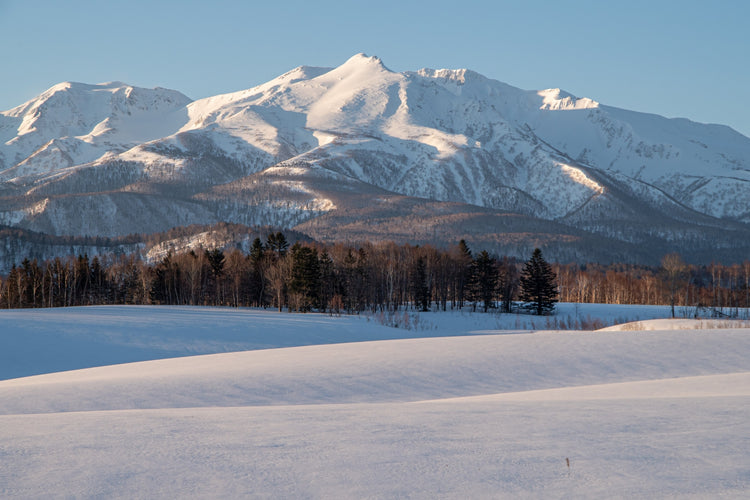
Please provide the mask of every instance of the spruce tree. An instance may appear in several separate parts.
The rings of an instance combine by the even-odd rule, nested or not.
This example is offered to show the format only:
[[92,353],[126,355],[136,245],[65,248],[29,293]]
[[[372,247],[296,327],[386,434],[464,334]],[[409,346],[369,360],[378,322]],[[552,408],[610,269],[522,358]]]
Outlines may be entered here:
[[207,289],[208,299],[213,305],[223,305],[223,282],[225,262],[225,257],[222,250],[217,248],[204,251],[205,258],[208,263],[209,277]]
[[505,256],[499,264],[498,269],[499,278],[498,279],[498,290],[501,301],[501,310],[506,313],[510,313],[512,309],[512,302],[518,288],[519,282],[519,275],[517,267],[514,261]]
[[266,248],[263,244],[260,238],[256,237],[253,241],[249,256],[251,265],[251,287],[253,294],[252,304],[257,306],[266,307],[266,292],[267,270],[269,266],[268,259],[266,256]]
[[318,306],[320,286],[320,265],[316,249],[296,243],[292,248],[291,255],[292,260],[291,277],[288,287],[289,292],[295,302],[294,307],[297,311],[307,312]]
[[424,312],[429,311],[429,307],[431,302],[430,291],[429,285],[427,281],[427,272],[425,259],[419,256],[412,270],[410,279],[414,306]]
[[494,300],[496,292],[498,279],[497,262],[486,250],[483,250],[474,261],[473,268],[473,291],[472,295],[474,300],[483,302],[484,312],[494,305]]
[[279,257],[281,257],[285,255],[289,245],[283,233],[279,231],[279,232],[269,234],[267,238],[267,247],[272,251],[276,252]]
[[556,276],[551,267],[545,260],[540,249],[536,248],[533,253],[531,258],[526,262],[520,278],[521,291],[520,296],[521,301],[530,305],[531,309],[535,314],[540,315],[551,314],[554,310],[555,304],[557,301],[557,295]]

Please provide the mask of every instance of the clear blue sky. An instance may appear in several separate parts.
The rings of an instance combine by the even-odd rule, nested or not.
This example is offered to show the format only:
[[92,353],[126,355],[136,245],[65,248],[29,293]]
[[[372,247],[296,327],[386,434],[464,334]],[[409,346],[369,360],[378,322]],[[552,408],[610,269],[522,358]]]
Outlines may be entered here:
[[717,0],[713,2],[687,0],[569,1],[441,1],[380,0],[371,2],[318,0],[250,1],[200,0],[162,1],[0,0],[0,110],[11,109],[62,80],[91,83],[118,80],[137,86],[173,88],[195,98],[252,87],[300,65],[337,66],[359,51],[380,57],[392,71],[432,68],[468,68],[526,90],[557,87],[613,106],[712,123],[723,123],[750,137],[750,2],[743,0]]

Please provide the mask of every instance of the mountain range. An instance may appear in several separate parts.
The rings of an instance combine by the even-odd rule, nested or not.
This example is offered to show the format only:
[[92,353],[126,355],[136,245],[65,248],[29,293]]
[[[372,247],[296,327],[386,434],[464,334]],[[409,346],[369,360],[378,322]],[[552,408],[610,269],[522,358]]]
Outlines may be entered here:
[[732,129],[615,108],[556,89],[525,91],[465,69],[391,72],[379,58],[357,54],[337,68],[300,67],[248,90],[193,100],[174,90],[137,88],[117,81],[103,84],[60,83],[19,107],[0,113],[0,225],[56,236],[116,237],[163,232],[175,227],[223,222],[292,229],[317,240],[382,240],[449,245],[463,238],[475,247],[524,258],[539,245],[555,260],[653,262],[673,250],[694,261],[747,259],[750,248],[750,139]]

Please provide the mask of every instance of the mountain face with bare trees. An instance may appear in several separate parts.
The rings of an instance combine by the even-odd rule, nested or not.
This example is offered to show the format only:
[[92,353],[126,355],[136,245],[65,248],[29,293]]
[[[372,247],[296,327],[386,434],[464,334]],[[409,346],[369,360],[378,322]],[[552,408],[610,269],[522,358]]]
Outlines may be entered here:
[[399,242],[453,244],[463,238],[479,249],[524,258],[537,246],[553,261],[658,261],[662,255],[677,251],[688,260],[743,260],[750,249],[750,139],[724,126],[701,124],[614,108],[555,89],[527,92],[467,70],[390,71],[379,59],[358,54],[336,68],[299,67],[260,86],[194,101],[174,90],[137,88],[118,82],[94,85],[62,82],[30,101],[0,114],[0,225],[61,237],[118,237],[135,233],[148,234],[193,224],[210,225],[219,222],[293,229],[321,241],[393,240]]

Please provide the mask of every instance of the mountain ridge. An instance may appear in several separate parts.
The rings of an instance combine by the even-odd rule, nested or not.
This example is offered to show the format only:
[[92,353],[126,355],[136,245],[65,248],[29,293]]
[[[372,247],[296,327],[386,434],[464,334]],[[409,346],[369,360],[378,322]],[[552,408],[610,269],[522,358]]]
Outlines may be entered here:
[[[499,213],[514,213],[572,227],[599,237],[685,252],[704,251],[712,242],[742,252],[750,226],[750,139],[726,126],[708,125],[615,108],[559,89],[521,90],[467,69],[393,72],[378,58],[357,54],[336,68],[301,66],[253,88],[195,100],[169,89],[143,89],[116,82],[96,85],[61,83],[35,98],[0,115],[0,223],[52,234],[116,236],[133,232],[163,231],[178,225],[230,222],[296,227],[332,211],[358,211],[379,192],[452,205],[471,214],[471,205]],[[345,195],[355,190],[360,198]]]

